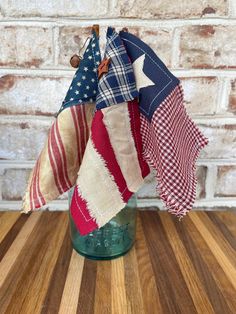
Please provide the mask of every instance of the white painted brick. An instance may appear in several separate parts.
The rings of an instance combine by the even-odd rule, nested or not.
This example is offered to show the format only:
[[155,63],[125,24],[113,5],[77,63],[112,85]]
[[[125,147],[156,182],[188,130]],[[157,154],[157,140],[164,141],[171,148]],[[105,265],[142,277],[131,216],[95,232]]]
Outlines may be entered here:
[[216,68],[220,69],[225,68],[236,68],[236,45],[235,26],[219,25],[195,25],[193,26],[182,27],[182,32],[180,38],[180,55],[179,66],[182,68]]
[[30,169],[7,169],[4,173],[2,183],[2,199],[5,200],[21,200],[28,182],[28,178],[30,173]]
[[159,18],[163,19],[174,18],[182,18],[201,17],[206,15],[211,16],[224,16],[227,12],[227,2],[223,0],[194,1],[183,1],[161,0],[157,1],[153,0],[148,1],[136,0],[123,0],[117,1],[116,10],[117,14],[125,17],[138,18]]
[[216,110],[218,96],[219,83],[216,77],[209,77],[195,78],[191,77],[189,78],[180,78],[183,84],[185,105],[188,113],[191,114],[197,114],[201,115],[208,114],[214,114]]
[[74,0],[66,1],[48,0],[50,1],[44,0],[39,1],[31,0],[24,0],[20,1],[14,0],[1,0],[1,7],[3,12],[5,16],[24,17],[47,16],[51,16],[55,17],[62,16],[85,17],[83,16],[92,17],[96,17],[103,16],[108,13],[108,0],[92,0],[88,1],[82,0],[78,1]]
[[8,75],[0,78],[0,113],[9,114],[25,114],[48,115],[55,114],[59,109],[69,87],[70,83],[73,78],[58,78],[15,76]]
[[0,147],[0,159],[28,160],[37,159],[47,137],[48,131],[52,123],[52,120],[37,120],[33,121],[26,118],[25,118],[15,120],[13,119],[1,119],[0,122],[1,146]]
[[208,145],[202,150],[200,154],[200,158],[211,158],[215,159],[220,158],[236,158],[236,140],[235,142],[236,134],[236,125],[208,125],[210,126],[204,125],[199,125],[200,129],[203,133],[209,140]]
[[219,166],[218,169],[217,178],[215,195],[218,196],[232,196],[236,197],[236,166]]
[[35,68],[47,65],[51,65],[53,60],[52,51],[52,33],[51,29],[42,27],[32,27],[10,26],[0,26],[0,66],[4,66],[29,67]]

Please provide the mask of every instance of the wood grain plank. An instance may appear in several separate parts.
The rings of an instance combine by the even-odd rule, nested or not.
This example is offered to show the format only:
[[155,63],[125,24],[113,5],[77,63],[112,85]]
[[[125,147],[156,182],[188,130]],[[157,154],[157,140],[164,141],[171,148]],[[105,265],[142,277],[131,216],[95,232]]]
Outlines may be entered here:
[[16,215],[14,216],[18,217],[17,219],[6,234],[5,235],[0,244],[0,263],[1,261],[8,250],[12,244],[18,234],[29,217],[29,215],[21,214],[20,216]]
[[98,261],[97,264],[97,272],[96,285],[95,300],[95,304],[94,313],[97,314],[110,314],[111,312],[111,261],[109,260],[105,260],[103,261]]
[[31,214],[9,249],[0,264],[0,307],[2,312],[4,313],[11,300],[12,296],[16,290],[18,283],[25,269],[27,269],[28,264],[32,251],[34,251],[34,245],[37,245],[37,242],[32,242],[34,239],[35,230],[40,222],[40,220],[43,212],[36,212]]
[[[11,301],[8,306],[6,312],[9,313],[40,313],[43,302],[51,277],[67,227],[68,220],[64,212],[43,212],[40,221],[36,226],[33,237],[38,241],[37,246],[35,246],[31,243],[31,251],[34,247],[34,251],[29,261],[28,264],[16,286],[16,289],[11,297]],[[18,258],[22,258],[24,261],[24,257],[21,253]],[[28,253],[23,249],[24,254]]]
[[[233,253],[235,256],[236,250],[236,232],[235,235],[228,229],[226,224],[223,223],[219,216],[218,217],[216,210],[215,212],[207,211],[206,213],[207,215],[211,220],[214,224],[218,230],[220,230],[223,235],[224,238],[232,248],[233,249]],[[235,231],[236,229],[236,221],[235,223]]]
[[175,228],[173,221],[174,217],[167,215],[160,215],[161,221],[165,229],[170,243],[174,253],[179,265],[184,278],[189,290],[198,313],[215,313],[208,298],[205,289],[198,276],[186,250]]
[[135,313],[144,314],[144,307],[142,293],[139,279],[138,266],[135,247],[134,247],[123,257],[124,261],[124,267],[125,283],[125,287],[127,304],[129,304],[129,306],[131,313]]
[[137,220],[137,228],[135,246],[136,253],[137,259],[137,265],[139,276],[140,283],[142,294],[144,309],[144,313],[156,313],[163,314],[165,313],[162,307],[161,308],[160,296],[157,289],[156,284],[155,278],[148,250],[147,244],[141,223],[140,215],[138,215]]
[[[36,225],[40,218],[41,214],[40,212],[37,212],[33,214],[35,215],[30,215],[30,216],[25,224],[23,228],[15,239],[11,246],[2,260],[0,266],[0,289],[4,283],[5,280],[13,266],[20,253],[31,234],[31,233]],[[20,215],[16,215],[17,218]]]
[[227,253],[222,249],[217,240],[208,229],[209,228],[205,224],[199,217],[199,216],[204,213],[200,213],[192,212],[190,216],[191,219],[197,228],[199,232],[203,237],[205,240],[207,244],[212,250],[212,252],[228,278],[235,290],[236,290],[236,269],[233,264],[232,262],[233,261],[228,258]]
[[0,218],[0,242],[2,242],[2,241],[5,236],[9,231],[19,217],[20,216],[20,212],[3,212]]
[[215,210],[214,215],[220,218],[222,222],[227,228],[234,237],[236,238],[236,212],[224,211],[216,211]]
[[[180,313],[182,314],[197,313],[196,309],[187,286],[180,269],[173,251],[161,222],[158,212],[152,211],[144,211],[139,214],[141,214],[142,226],[144,230],[150,256],[156,280],[157,288],[159,293],[162,306],[165,313]],[[161,212],[161,215],[170,214]]]
[[236,313],[236,215],[232,212],[191,212],[180,222],[166,212],[143,211],[139,213],[137,224],[136,243],[130,252],[124,256],[110,261],[94,261],[86,259],[73,250],[70,242],[68,214],[64,212],[36,211],[27,216],[14,211],[5,216],[5,212],[0,212],[0,226],[3,225],[0,247],[0,256],[2,260],[0,264],[0,313],[35,314],[39,313],[82,314],[131,313],[136,314],[201,313],[232,314]]
[[[187,230],[188,236],[192,239],[196,249],[195,256],[201,256],[202,259],[207,266],[207,268],[201,270],[205,272],[205,277],[209,271],[209,275],[211,274],[217,284],[218,288],[221,292],[227,304],[230,309],[230,312],[226,312],[227,308],[225,309],[223,313],[236,313],[236,305],[235,290],[231,282],[226,275],[219,262],[216,258],[213,252],[215,248],[207,243],[204,235],[199,232],[199,227],[200,229],[202,225],[194,224],[191,218],[194,212],[191,212],[188,216],[192,223],[193,224],[184,224]],[[211,287],[208,282],[209,289],[208,287],[212,299],[215,294],[217,295],[217,289],[211,291]],[[221,314],[223,312],[216,312]]]
[[[236,256],[234,248],[230,245],[225,236],[223,232],[222,234],[221,228],[219,228],[217,224],[214,223],[214,220],[210,219],[209,215],[205,212],[201,212],[198,216],[207,228],[208,232],[210,232],[212,236],[218,244],[219,246],[226,256],[230,261],[236,270]],[[236,245],[236,239],[232,240],[234,244],[235,247]]]
[[111,263],[112,267],[111,268],[111,288],[112,310],[112,314],[125,314],[130,313],[127,302],[126,295],[125,281],[124,268],[124,262],[123,257],[119,257],[119,258],[112,260]]
[[[204,287],[205,290],[214,310],[214,313],[223,313],[227,314],[230,313],[230,309],[227,304],[223,295],[212,275],[212,270],[208,268],[208,266],[202,257],[201,248],[196,246],[194,242],[188,232],[187,227],[199,237],[202,238],[202,237],[198,232],[196,228],[189,217],[187,215],[181,222],[180,224],[178,220],[174,219],[173,218],[173,222],[180,238],[196,271],[199,279]],[[188,214],[191,215],[191,213]],[[201,240],[204,241],[204,239]]]
[[70,238],[69,225],[68,225],[60,250],[57,261],[54,267],[52,276],[51,277],[50,282],[47,289],[47,293],[43,302],[42,307],[41,314],[49,313],[58,313],[61,301],[61,299],[64,287],[71,256],[72,252],[72,247]]
[[73,314],[77,313],[77,309],[80,291],[82,276],[84,263],[84,259],[85,258],[80,255],[73,249],[70,262],[68,271],[64,288],[62,296],[59,310],[59,314]]
[[94,313],[94,305],[95,295],[96,281],[97,265],[97,261],[88,259],[85,259],[84,263],[83,272],[80,290],[77,312],[79,314],[90,314]]

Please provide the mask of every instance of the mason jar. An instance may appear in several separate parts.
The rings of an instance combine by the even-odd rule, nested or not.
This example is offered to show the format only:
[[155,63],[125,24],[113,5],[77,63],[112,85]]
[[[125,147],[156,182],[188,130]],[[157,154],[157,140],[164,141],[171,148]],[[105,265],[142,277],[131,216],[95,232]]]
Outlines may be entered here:
[[[77,229],[71,216],[70,209],[69,212],[70,235],[73,248],[80,254],[90,259],[103,260],[107,260],[111,259],[116,258],[125,254],[130,250],[133,245],[135,241],[136,230],[137,210],[137,206],[136,197],[134,193],[124,208],[114,217],[102,227],[91,232],[86,235],[82,236]],[[68,194],[69,206],[72,198],[74,187],[69,190]]]

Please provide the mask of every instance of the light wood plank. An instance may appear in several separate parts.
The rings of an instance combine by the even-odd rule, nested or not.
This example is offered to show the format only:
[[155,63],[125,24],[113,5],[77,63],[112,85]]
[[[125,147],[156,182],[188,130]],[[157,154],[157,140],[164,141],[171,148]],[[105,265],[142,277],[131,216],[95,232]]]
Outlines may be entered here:
[[84,259],[85,258],[80,255],[73,249],[72,255],[65,284],[61,301],[60,305],[59,314],[65,314],[63,313],[72,314],[76,314],[81,284],[84,263]]
[[97,314],[110,314],[111,312],[111,261],[109,260],[106,260],[102,261],[98,261],[97,264],[97,272],[96,283],[95,298],[94,313]]
[[32,231],[40,218],[41,214],[41,212],[36,212],[32,214],[31,214],[24,226],[22,230],[21,230],[4,257],[1,262],[0,265],[0,289],[3,284],[9,272],[13,266],[18,256],[28,239]]
[[124,266],[124,262],[123,257],[121,257],[111,261],[112,269],[111,274],[111,287],[112,307],[112,314],[126,314],[130,312],[128,309],[127,299],[126,298],[125,281]]
[[218,262],[221,266],[229,280],[232,284],[235,290],[236,290],[236,270],[231,262],[227,257],[221,248],[218,243],[209,231],[206,226],[199,217],[197,212],[192,212],[190,216],[191,219],[197,228],[200,233],[203,237],[214,255]]
[[1,243],[3,239],[9,231],[21,214],[19,213],[21,212],[3,212],[0,218],[0,241]]

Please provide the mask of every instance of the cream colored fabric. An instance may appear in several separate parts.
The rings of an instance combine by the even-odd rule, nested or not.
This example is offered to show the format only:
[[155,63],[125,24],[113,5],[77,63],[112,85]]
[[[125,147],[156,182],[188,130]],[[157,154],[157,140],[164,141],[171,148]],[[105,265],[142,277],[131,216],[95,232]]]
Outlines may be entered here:
[[143,183],[143,180],[136,149],[130,126],[129,117],[128,107],[127,103],[120,103],[122,104],[115,105],[102,109],[104,116],[103,121],[106,127],[116,158],[126,182],[128,189],[132,192],[136,192],[140,187]]
[[107,168],[103,159],[100,155],[96,150],[90,138],[89,137],[83,159],[83,162],[81,166],[78,174],[77,185],[78,191],[82,198],[86,200],[88,210],[91,216],[96,218],[96,222],[100,228],[102,226],[108,221],[118,213],[125,205],[123,201],[122,197],[116,184],[113,177]]

